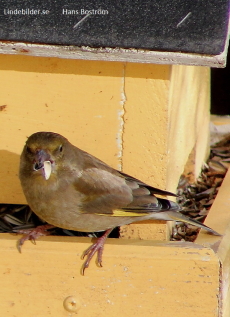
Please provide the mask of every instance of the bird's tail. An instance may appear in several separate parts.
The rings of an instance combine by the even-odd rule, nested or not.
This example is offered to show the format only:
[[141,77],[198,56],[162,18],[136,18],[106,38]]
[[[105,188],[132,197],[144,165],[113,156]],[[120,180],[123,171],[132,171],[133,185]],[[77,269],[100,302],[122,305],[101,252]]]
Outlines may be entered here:
[[221,234],[220,234],[209,227],[205,225],[194,219],[188,217],[180,213],[172,211],[167,212],[167,213],[169,217],[170,216],[171,219],[175,221],[180,221],[196,226],[201,228],[212,233],[213,234],[219,236],[221,236]]

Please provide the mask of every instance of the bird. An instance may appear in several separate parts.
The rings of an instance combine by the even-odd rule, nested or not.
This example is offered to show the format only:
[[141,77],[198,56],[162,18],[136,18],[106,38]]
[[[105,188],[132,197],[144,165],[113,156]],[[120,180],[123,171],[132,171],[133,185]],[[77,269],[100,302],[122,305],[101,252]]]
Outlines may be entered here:
[[19,177],[24,194],[29,205],[33,212],[48,224],[32,229],[19,231],[25,235],[19,240],[19,250],[26,240],[36,240],[39,236],[49,234],[49,229],[55,227],[83,232],[105,232],[100,238],[83,253],[84,262],[82,268],[82,275],[95,254],[97,254],[97,264],[102,267],[102,257],[104,245],[107,237],[115,227],[132,223],[136,221],[141,221],[152,219],[171,221],[182,221],[204,229],[215,235],[219,235],[216,231],[201,223],[182,214],[179,204],[161,196],[177,196],[176,194],[150,186],[140,180],[113,168],[97,158],[70,143],[64,136],[53,132],[37,132],[28,137],[20,157]]

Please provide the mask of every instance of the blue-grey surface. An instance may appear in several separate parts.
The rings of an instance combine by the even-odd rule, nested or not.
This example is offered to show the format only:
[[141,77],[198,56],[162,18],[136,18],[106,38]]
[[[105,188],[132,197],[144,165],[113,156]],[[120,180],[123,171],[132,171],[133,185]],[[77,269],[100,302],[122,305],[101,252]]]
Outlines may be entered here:
[[100,47],[141,48],[162,51],[185,52],[197,53],[214,55],[219,54],[223,51],[227,36],[228,28],[229,0],[152,0],[147,1],[143,0],[86,1],[80,0],[48,0],[44,1],[38,0],[27,1],[17,0],[0,1],[0,40],[19,41],[38,43],[57,44],[83,46]]

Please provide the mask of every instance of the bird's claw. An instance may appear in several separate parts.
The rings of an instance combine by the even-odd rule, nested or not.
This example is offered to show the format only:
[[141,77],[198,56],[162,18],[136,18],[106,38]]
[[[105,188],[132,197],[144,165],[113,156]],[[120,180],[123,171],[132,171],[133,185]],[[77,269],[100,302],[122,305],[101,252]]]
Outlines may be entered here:
[[17,247],[20,253],[21,253],[21,248],[25,241],[29,240],[34,244],[36,244],[36,241],[39,237],[49,235],[50,233],[48,230],[52,228],[54,228],[54,226],[50,225],[46,224],[48,225],[42,225],[35,228],[29,229],[14,230],[14,232],[18,233],[19,234],[23,234],[24,236],[20,239],[18,240]]
[[84,275],[85,269],[89,267],[90,262],[96,252],[97,252],[97,265],[101,267],[102,267],[102,261],[103,245],[101,245],[99,238],[98,241],[92,245],[86,250],[83,253],[81,258],[84,259],[86,256],[86,260],[83,264],[82,269],[82,275]]
[[26,231],[24,230],[19,230],[20,231],[18,232],[16,233],[23,234],[25,235],[20,239],[19,239],[17,243],[17,247],[20,253],[21,253],[21,249],[23,244],[24,244],[25,241],[30,240],[32,240],[30,241],[34,244],[36,244],[35,239],[34,237],[30,236],[30,234],[31,232],[32,233],[32,229],[31,231],[30,229],[30,233],[25,234],[27,233],[24,232],[20,232],[21,231]]
[[113,229],[113,228],[111,229],[107,229],[103,235],[99,238],[98,238],[96,242],[83,252],[82,257],[80,258],[84,259],[86,256],[86,260],[83,264],[81,272],[83,276],[84,275],[85,269],[89,267],[90,262],[95,253],[97,252],[97,265],[101,267],[102,267],[102,257],[104,246],[105,241]]

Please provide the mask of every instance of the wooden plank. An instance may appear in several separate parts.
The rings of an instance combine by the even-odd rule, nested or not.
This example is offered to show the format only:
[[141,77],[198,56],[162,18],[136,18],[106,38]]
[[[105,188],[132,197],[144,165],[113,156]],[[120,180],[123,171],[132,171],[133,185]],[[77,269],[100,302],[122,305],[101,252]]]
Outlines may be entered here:
[[215,67],[222,68],[226,66],[226,59],[228,47],[228,40],[226,44],[224,51],[218,55],[193,54],[177,52],[153,51],[141,49],[137,49],[111,48],[107,47],[103,48],[93,48],[86,46],[79,47],[71,45],[69,46],[34,44],[31,43],[15,42],[16,43],[0,41],[0,54],[11,54],[46,57],[54,57],[68,59],[98,60],[105,61],[115,61],[126,62],[143,63],[166,64],[178,64],[202,66]]
[[196,243],[212,248],[218,257],[220,262],[221,269],[220,270],[220,304],[221,312],[223,317],[228,317],[230,314],[230,287],[229,289],[230,281],[230,247],[229,243],[230,237],[230,215],[229,211],[230,201],[230,195],[229,191],[230,185],[230,170],[229,170],[219,190],[216,198],[206,219],[205,224],[214,228],[219,233],[223,234],[223,237],[211,236],[208,241],[205,234],[202,229],[196,241]]
[[135,240],[109,239],[105,245],[103,267],[97,268],[93,260],[84,277],[79,274],[81,263],[80,256],[89,245],[90,239],[86,238],[54,237],[47,237],[37,241],[37,246],[27,242],[23,247],[23,251],[20,255],[16,249],[17,237],[7,234],[0,234],[0,251],[2,255],[0,259],[1,285],[0,294],[1,298],[0,305],[1,314],[7,317],[20,316],[72,316],[63,306],[63,302],[67,297],[72,296],[72,307],[80,308],[78,312],[80,317],[92,316],[103,317],[107,315],[114,317],[122,313],[122,316],[157,316],[172,317],[172,311],[175,316],[218,317],[219,267],[219,261],[212,249],[207,248],[189,243],[159,243],[151,241]]

